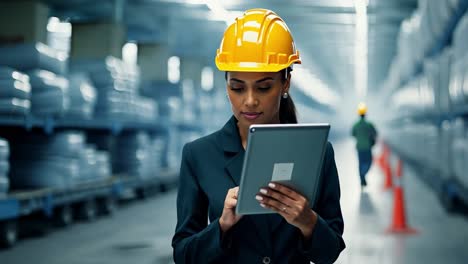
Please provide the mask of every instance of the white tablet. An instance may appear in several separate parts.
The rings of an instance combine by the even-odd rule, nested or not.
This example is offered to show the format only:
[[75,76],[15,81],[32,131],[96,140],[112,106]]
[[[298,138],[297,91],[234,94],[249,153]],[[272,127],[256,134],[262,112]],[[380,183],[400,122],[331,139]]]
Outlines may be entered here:
[[261,187],[267,187],[268,183],[273,181],[290,187],[308,198],[310,205],[314,205],[327,143],[330,124],[284,124],[250,125],[247,148],[245,154],[239,190],[238,202],[236,208],[236,213],[241,215],[274,213],[274,211],[261,207],[259,203],[255,198]]

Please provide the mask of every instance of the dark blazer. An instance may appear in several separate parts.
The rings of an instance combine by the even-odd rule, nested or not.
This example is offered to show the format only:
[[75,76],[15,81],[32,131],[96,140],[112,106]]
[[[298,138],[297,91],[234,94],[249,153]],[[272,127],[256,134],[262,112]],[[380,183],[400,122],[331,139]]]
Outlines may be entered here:
[[319,189],[317,202],[313,208],[315,212],[319,215],[318,220],[310,240],[304,241],[300,230],[286,222],[279,214],[253,215],[246,215],[223,236],[218,222],[223,210],[224,202],[228,189],[233,188],[239,185],[244,156],[244,150],[242,146],[235,117],[232,117],[221,130],[187,144],[184,146],[180,171],[180,180],[177,201],[177,224],[172,243],[175,263],[293,263],[297,264],[306,263],[333,263],[345,247],[342,237],[343,229],[343,222],[339,200],[340,196],[340,189],[339,182],[332,145],[328,142],[322,170],[322,178]]

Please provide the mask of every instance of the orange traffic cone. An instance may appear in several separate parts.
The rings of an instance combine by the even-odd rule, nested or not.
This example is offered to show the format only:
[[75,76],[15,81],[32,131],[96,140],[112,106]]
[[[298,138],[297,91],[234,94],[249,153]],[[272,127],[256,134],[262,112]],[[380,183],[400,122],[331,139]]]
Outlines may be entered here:
[[400,178],[401,178],[402,174],[402,163],[401,159],[398,159],[396,170],[395,172],[397,177]]
[[384,170],[384,174],[385,178],[384,183],[384,189],[387,190],[392,188],[393,187],[392,172],[391,165],[386,162]]
[[390,151],[388,147],[387,147],[385,151],[386,155],[385,153],[384,165],[383,167],[385,179],[384,180],[384,190],[387,190],[392,188],[393,186],[393,181],[391,164],[390,159]]
[[385,160],[387,155],[388,149],[387,145],[383,142],[382,143],[382,149],[381,154],[377,159],[377,164],[381,167],[384,172],[385,169]]
[[397,163],[396,176],[397,174],[396,183],[394,189],[394,196],[393,217],[393,221],[391,226],[387,229],[387,233],[413,234],[419,233],[418,231],[408,226],[406,222],[406,215],[404,203],[404,198],[403,189],[401,185],[402,167],[402,162],[400,158]]

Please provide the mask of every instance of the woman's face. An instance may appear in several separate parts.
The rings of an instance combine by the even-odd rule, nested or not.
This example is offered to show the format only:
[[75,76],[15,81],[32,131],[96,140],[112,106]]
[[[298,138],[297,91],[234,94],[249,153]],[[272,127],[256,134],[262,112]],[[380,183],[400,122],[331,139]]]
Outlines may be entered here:
[[284,92],[288,92],[289,86],[289,79],[283,83],[282,79],[281,72],[227,72],[227,91],[233,113],[242,127],[246,128],[253,124],[258,124],[279,123],[279,112],[281,97]]

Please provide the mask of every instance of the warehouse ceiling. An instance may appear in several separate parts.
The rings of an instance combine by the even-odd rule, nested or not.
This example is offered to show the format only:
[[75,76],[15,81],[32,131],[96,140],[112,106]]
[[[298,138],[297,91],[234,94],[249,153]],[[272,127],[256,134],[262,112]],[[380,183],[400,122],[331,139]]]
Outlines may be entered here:
[[[214,55],[226,26],[225,17],[217,17],[207,3],[214,2],[234,15],[246,9],[258,7],[267,8],[275,11],[286,21],[293,34],[305,67],[329,89],[339,95],[339,99],[356,97],[355,77],[357,68],[355,59],[356,37],[356,10],[353,0],[266,0],[262,1],[240,0],[208,1],[198,0],[92,0],[45,0],[53,9],[56,16],[73,21],[104,21],[112,20],[123,21],[128,27],[128,39],[137,42],[145,42],[168,43],[175,55],[201,57],[208,63],[213,65]],[[391,62],[395,54],[400,23],[412,13],[417,6],[417,0],[369,0],[367,8],[368,29],[367,34],[367,70],[367,94],[371,96],[377,94],[386,76]],[[341,102],[335,100],[335,105]]]

